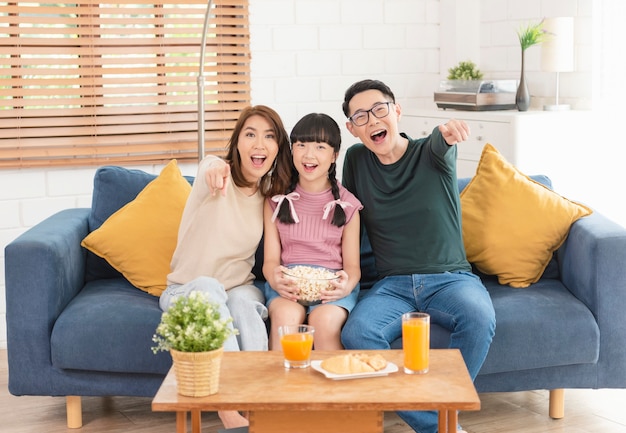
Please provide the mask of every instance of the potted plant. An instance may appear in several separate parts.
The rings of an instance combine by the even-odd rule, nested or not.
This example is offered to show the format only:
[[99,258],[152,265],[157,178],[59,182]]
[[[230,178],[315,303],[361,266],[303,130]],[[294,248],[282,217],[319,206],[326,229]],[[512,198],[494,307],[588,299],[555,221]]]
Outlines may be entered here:
[[461,61],[457,66],[448,69],[448,73],[447,80],[478,80],[483,78],[483,74],[476,66],[473,62],[468,60],[469,61]]
[[525,27],[519,29],[517,33],[521,49],[521,71],[520,80],[516,95],[516,104],[519,111],[527,111],[530,104],[530,94],[525,79],[525,51],[532,46],[542,43],[545,39],[547,34],[543,29],[543,19],[541,22],[533,24],[529,24]]
[[195,291],[186,296],[181,296],[174,301],[169,309],[162,314],[160,322],[152,339],[157,345],[151,348],[155,354],[161,351],[169,351],[172,357],[178,388],[178,392],[182,395],[198,397],[217,393],[219,385],[219,374],[223,352],[223,344],[231,335],[235,335],[239,332],[231,326],[232,318],[223,319],[220,314],[218,305],[210,300],[206,293]]
[[482,78],[483,78],[483,74],[471,60],[461,61],[455,66],[448,69],[447,81],[440,83],[440,90],[443,90],[447,92],[453,92],[474,93],[479,92],[483,85]]

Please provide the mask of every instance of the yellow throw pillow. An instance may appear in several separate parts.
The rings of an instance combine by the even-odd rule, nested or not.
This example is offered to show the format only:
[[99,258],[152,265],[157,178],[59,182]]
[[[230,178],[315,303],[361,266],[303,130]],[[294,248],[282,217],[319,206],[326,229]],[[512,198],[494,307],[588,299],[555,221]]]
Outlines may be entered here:
[[517,288],[522,288],[538,281],[553,255],[566,239],[571,225],[577,220],[592,213],[590,208],[564,198],[543,185],[531,179],[505,160],[492,144],[485,144],[476,174],[460,195],[462,215],[463,236],[468,260],[484,273],[497,276],[499,282]]
[[166,286],[166,278],[170,270],[170,262],[176,246],[179,226],[183,210],[191,189],[189,182],[182,176],[175,160],[171,160],[163,169],[158,177],[152,181],[138,194],[136,198],[114,213],[97,229],[84,238],[81,245],[95,254],[103,258],[113,267],[127,278],[134,286],[155,296],[160,296]]

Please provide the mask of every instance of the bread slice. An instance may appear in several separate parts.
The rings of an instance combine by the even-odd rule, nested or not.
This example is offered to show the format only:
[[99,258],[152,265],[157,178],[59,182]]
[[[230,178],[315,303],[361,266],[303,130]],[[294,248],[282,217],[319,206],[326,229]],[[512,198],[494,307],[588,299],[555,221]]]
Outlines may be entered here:
[[365,362],[377,371],[384,369],[387,365],[387,361],[382,355],[378,354],[369,355],[365,354],[360,354],[361,360]]
[[323,368],[327,371],[336,374],[353,374],[373,372],[385,368],[388,362],[381,355],[369,355],[362,353],[356,354],[344,354],[328,358],[322,361],[321,366]]

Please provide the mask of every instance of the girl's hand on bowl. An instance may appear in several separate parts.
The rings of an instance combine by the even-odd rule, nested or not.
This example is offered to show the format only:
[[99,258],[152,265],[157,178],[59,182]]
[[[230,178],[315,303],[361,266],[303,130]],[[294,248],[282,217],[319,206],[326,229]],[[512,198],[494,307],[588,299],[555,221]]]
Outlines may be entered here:
[[289,270],[283,266],[279,266],[275,268],[274,274],[275,284],[276,287],[272,287],[280,296],[287,299],[291,301],[297,302],[299,298],[298,295],[298,288],[295,281],[286,276],[284,272]]
[[338,278],[330,281],[331,288],[326,289],[321,291],[321,298],[323,303],[334,301],[341,299],[349,295],[351,291],[347,285],[349,280],[348,274],[344,270],[336,271]]

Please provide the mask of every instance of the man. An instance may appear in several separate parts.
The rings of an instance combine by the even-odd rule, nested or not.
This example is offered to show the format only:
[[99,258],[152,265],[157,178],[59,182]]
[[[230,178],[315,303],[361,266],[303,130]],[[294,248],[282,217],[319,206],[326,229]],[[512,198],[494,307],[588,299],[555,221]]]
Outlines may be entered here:
[[[353,84],[346,92],[342,110],[348,118],[346,128],[362,142],[349,148],[346,153],[342,182],[363,204],[362,220],[370,241],[380,279],[356,305],[342,331],[342,343],[346,349],[375,349],[390,348],[390,343],[401,336],[401,315],[410,311],[421,311],[430,314],[431,320],[451,332],[450,347],[460,349],[472,379],[476,377],[488,352],[495,330],[495,315],[489,295],[479,278],[471,273],[471,267],[466,258],[462,235],[460,202],[456,173],[456,145],[468,138],[470,131],[465,122],[453,120],[435,129],[430,137],[415,140],[398,131],[401,109],[389,87],[378,80],[364,80]],[[437,412],[404,411],[397,414],[418,433],[435,433],[437,429]]]

